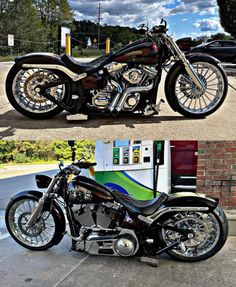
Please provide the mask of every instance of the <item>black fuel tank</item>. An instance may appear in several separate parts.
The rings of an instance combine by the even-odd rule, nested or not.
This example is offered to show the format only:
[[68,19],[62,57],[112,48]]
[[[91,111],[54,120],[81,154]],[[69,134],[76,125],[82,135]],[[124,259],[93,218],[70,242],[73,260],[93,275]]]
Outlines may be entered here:
[[88,200],[94,203],[104,202],[108,202],[113,201],[113,196],[111,195],[111,191],[106,187],[98,183],[94,180],[90,178],[83,176],[78,176],[72,180],[71,183],[75,189],[81,187],[85,189],[89,192],[91,198],[92,199]]
[[147,41],[146,39],[142,39],[134,42],[123,48],[117,51],[115,57],[114,61],[118,62],[119,63],[132,63],[134,62],[138,64],[143,64],[147,65],[154,64],[158,63],[160,54],[160,50],[154,42]]

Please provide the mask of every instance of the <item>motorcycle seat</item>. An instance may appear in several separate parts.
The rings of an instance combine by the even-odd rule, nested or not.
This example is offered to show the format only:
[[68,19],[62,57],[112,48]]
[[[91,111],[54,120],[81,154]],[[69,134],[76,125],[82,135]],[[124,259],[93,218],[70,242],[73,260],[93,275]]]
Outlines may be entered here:
[[92,61],[87,63],[83,63],[76,60],[72,57],[65,54],[61,57],[62,62],[72,71],[75,73],[79,74],[83,73],[94,72],[100,69],[111,61],[112,57],[115,54],[111,53],[100,57]]
[[161,205],[165,202],[168,197],[168,195],[164,193],[160,193],[157,197],[151,200],[145,200],[145,201],[133,199],[133,198],[120,192],[114,191],[113,189],[112,194],[116,201],[117,201],[123,205],[128,209],[134,213],[142,215],[147,216],[151,215],[159,209]]

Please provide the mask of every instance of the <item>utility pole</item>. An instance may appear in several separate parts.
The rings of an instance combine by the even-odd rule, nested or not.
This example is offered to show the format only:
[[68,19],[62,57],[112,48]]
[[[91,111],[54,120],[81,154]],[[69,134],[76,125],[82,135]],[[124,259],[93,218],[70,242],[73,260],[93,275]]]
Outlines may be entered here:
[[99,6],[97,7],[98,11],[98,49],[100,45],[100,33],[101,35],[100,30],[100,25],[102,18],[101,17],[101,13],[102,7],[100,2],[99,1]]

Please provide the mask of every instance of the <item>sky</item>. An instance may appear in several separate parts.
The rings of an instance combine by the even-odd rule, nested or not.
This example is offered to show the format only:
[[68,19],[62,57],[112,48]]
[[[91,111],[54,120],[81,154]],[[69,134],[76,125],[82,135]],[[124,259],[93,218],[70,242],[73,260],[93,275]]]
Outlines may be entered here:
[[194,38],[203,35],[209,35],[224,31],[221,26],[218,14],[218,6],[216,0],[145,0],[78,0],[69,0],[69,3],[74,12],[75,18],[78,20],[90,20],[96,23],[98,10],[97,9],[99,1],[102,6],[102,19],[101,24],[116,25],[133,27],[137,27],[142,23],[147,23],[151,27],[158,24],[163,17],[167,21],[169,26],[169,34],[173,35],[175,38],[190,37]]

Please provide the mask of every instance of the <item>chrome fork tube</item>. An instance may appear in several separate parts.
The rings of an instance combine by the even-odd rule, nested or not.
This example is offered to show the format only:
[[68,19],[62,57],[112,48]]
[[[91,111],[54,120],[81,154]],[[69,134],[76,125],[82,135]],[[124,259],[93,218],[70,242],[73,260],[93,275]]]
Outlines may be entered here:
[[202,82],[198,76],[196,71],[193,66],[186,58],[184,54],[180,49],[173,39],[172,37],[168,36],[164,37],[166,38],[173,48],[179,58],[183,63],[186,70],[188,74],[196,85],[202,92],[205,88]]
[[58,177],[57,175],[55,176],[54,176],[48,188],[39,201],[36,205],[26,225],[28,228],[32,226],[32,225],[37,219],[43,208],[45,202],[57,181]]

